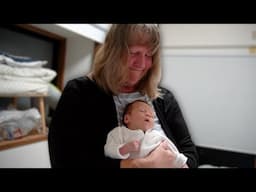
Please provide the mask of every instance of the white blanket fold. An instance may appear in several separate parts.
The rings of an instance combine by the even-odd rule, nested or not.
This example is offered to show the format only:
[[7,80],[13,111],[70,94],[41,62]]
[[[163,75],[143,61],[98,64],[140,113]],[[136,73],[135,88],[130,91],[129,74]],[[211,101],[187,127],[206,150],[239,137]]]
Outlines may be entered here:
[[15,77],[19,77],[19,78],[23,77],[30,78],[37,78],[42,80],[46,82],[49,82],[55,78],[57,74],[56,73],[56,72],[48,68],[20,68],[8,66],[9,65],[0,64],[0,76],[9,76],[14,78]]

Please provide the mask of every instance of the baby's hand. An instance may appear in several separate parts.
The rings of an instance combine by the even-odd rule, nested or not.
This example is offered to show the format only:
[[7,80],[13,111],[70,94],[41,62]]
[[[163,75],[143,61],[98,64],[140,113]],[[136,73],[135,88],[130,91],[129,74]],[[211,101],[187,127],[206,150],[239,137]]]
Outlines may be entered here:
[[129,151],[131,152],[135,152],[139,151],[140,145],[140,141],[136,140],[133,141],[126,144]]
[[140,141],[136,140],[132,141],[128,143],[127,143],[120,148],[119,151],[121,155],[124,155],[128,153],[135,152],[139,151],[140,147]]

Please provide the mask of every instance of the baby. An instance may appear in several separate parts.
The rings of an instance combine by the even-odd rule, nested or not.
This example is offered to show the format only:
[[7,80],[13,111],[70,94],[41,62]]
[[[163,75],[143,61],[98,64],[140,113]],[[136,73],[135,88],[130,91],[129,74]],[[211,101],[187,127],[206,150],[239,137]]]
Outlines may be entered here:
[[124,111],[123,122],[125,126],[119,126],[110,131],[107,137],[107,141],[104,147],[105,155],[109,157],[118,159],[135,158],[145,157],[163,141],[167,142],[170,150],[176,154],[176,158],[174,163],[174,167],[181,168],[186,165],[187,157],[180,153],[176,147],[171,140],[162,134],[158,131],[153,129],[154,125],[154,113],[153,109],[149,104],[141,100],[137,100],[127,105]]

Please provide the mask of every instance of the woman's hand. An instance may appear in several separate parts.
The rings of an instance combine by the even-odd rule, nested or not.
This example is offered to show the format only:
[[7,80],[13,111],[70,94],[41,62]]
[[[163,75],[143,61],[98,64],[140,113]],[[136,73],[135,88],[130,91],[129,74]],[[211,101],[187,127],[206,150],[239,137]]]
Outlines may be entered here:
[[172,164],[175,162],[176,154],[170,150],[166,141],[163,141],[161,144],[146,157],[145,158],[133,159],[122,160],[120,166],[122,168],[174,168],[176,167]]
[[170,150],[166,141],[163,141],[160,145],[145,158],[149,162],[150,166],[150,167],[155,168],[174,168],[173,162],[174,162],[176,158],[176,154]]

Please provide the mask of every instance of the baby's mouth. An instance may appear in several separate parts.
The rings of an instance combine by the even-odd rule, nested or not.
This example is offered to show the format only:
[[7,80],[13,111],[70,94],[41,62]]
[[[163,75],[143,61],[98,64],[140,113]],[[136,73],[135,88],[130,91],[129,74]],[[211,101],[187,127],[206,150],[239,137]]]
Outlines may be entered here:
[[149,119],[145,119],[144,121],[149,122]]

